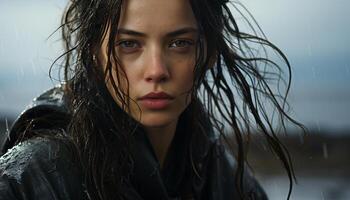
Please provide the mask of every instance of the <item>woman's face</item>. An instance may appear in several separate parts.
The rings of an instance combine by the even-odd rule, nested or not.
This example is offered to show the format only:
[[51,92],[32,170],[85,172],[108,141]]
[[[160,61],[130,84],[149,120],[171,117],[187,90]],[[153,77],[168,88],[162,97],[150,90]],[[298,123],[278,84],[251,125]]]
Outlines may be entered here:
[[[124,2],[118,27],[118,33],[115,39],[115,47],[118,58],[121,64],[112,68],[119,67],[123,69],[129,84],[129,96],[132,100],[130,103],[130,115],[136,120],[146,127],[153,128],[162,127],[176,124],[179,116],[189,104],[191,100],[190,91],[193,84],[196,49],[196,45],[198,34],[196,21],[192,11],[188,0],[129,0]],[[109,34],[107,34],[103,42],[99,57],[104,67],[106,65],[107,56],[106,52]],[[106,78],[106,83],[109,91],[117,103],[121,105],[115,93],[110,79]],[[126,80],[121,77],[121,84],[117,85],[118,89],[126,92]],[[113,73],[113,78],[117,84],[116,73]]]

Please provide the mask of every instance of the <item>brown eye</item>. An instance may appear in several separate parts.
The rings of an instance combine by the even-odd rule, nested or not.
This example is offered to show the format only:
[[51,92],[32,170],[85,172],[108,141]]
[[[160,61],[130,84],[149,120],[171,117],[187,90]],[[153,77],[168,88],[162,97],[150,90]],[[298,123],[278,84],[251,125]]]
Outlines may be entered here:
[[187,40],[176,40],[172,42],[169,46],[171,48],[183,48],[188,47],[193,45],[193,41]]
[[122,53],[132,53],[136,52],[141,48],[141,44],[137,41],[133,40],[122,40],[117,42],[116,47],[117,47],[119,52]]
[[117,43],[117,47],[118,46],[122,48],[138,48],[141,46],[136,42],[138,41],[128,40],[123,40],[125,41],[121,41]]

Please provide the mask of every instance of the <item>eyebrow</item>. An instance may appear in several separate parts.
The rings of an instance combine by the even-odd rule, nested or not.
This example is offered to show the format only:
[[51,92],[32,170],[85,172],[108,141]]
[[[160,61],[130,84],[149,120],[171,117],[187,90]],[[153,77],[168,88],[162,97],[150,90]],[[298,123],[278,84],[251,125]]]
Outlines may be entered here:
[[[181,28],[177,30],[170,32],[166,34],[166,37],[173,37],[184,34],[189,33],[196,33],[199,31],[195,28],[191,27],[184,27],[186,28]],[[146,37],[147,35],[147,34],[140,32],[128,29],[123,28],[119,28],[117,31],[117,34],[123,34],[135,36],[142,37]]]

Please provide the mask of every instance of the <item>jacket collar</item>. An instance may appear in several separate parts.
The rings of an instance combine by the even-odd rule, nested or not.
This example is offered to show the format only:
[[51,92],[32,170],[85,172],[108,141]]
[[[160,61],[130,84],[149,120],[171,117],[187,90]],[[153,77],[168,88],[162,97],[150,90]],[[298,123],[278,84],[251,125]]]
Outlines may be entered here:
[[190,171],[189,158],[189,148],[191,136],[191,131],[188,131],[188,124],[186,118],[186,112],[181,115],[181,117],[177,126],[175,135],[171,144],[165,160],[163,169],[161,171],[160,166],[153,148],[144,130],[141,128],[135,133],[134,158],[134,172],[132,176],[132,181],[135,188],[144,199],[167,199],[180,196],[183,191],[187,189],[182,187],[187,183],[191,182],[191,178],[187,176]]
[[134,158],[134,169],[132,177],[132,183],[140,195],[146,199],[166,199],[186,196],[193,192],[192,188],[195,183],[198,187],[202,187],[204,183],[204,179],[200,179],[203,175],[201,169],[205,161],[212,143],[213,136],[211,127],[208,126],[207,118],[199,118],[203,127],[207,132],[208,135],[195,135],[200,133],[195,131],[196,128],[193,122],[193,106],[189,106],[181,115],[177,126],[175,136],[170,146],[162,171],[152,146],[144,130],[141,128],[135,133]]

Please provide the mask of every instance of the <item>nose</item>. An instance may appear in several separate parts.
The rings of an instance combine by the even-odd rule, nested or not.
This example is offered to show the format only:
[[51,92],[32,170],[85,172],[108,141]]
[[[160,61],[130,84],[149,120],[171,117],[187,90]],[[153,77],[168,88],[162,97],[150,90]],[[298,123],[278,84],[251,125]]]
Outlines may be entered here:
[[151,48],[148,52],[146,56],[145,69],[144,76],[146,81],[149,82],[156,82],[154,83],[164,82],[169,79],[170,76],[169,69],[166,62],[166,57],[162,51],[161,48],[156,48],[156,47],[152,49]]

